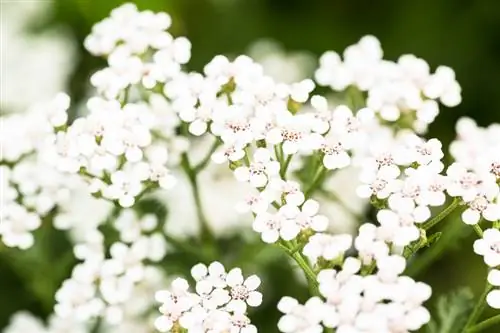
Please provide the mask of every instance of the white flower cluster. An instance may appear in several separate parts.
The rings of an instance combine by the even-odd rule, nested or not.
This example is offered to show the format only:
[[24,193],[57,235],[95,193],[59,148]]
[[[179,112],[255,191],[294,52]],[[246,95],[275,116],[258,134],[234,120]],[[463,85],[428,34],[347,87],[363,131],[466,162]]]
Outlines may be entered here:
[[431,215],[430,207],[443,205],[446,199],[445,192],[447,183],[445,176],[441,175],[443,168],[441,161],[444,155],[441,149],[441,142],[436,139],[425,140],[413,134],[401,133],[400,137],[379,145],[371,145],[371,155],[362,161],[360,179],[363,184],[358,187],[357,192],[360,197],[369,198],[383,207],[377,214],[377,219],[380,224],[378,232],[381,239],[398,247],[406,246],[420,237],[419,229],[417,225],[429,219]]
[[463,221],[468,224],[477,224],[481,218],[492,222],[500,220],[500,126],[496,123],[487,128],[478,127],[474,121],[468,118],[462,118],[456,124],[457,138],[450,146],[450,151],[456,162],[449,167],[447,173],[451,183],[448,192],[451,196],[460,197],[468,205],[468,209],[463,212],[462,217]]
[[105,100],[94,96],[87,104],[90,111],[89,116],[77,118],[66,130],[58,132],[54,145],[55,149],[53,160],[59,170],[71,173],[81,173],[85,176],[90,178],[90,191],[95,194],[111,200],[117,200],[122,207],[130,207],[135,203],[135,199],[148,187],[159,186],[167,189],[172,187],[175,183],[174,179],[170,172],[165,165],[168,159],[167,149],[159,150],[155,146],[154,155],[148,158],[147,148],[151,147],[152,139],[151,131],[155,117],[145,104],[127,104],[122,108],[119,102],[115,100]]
[[147,312],[152,304],[148,294],[142,297],[150,301],[140,306],[130,307],[130,301],[141,297],[141,290],[150,290],[149,285],[156,289],[163,280],[160,270],[152,265],[163,259],[167,250],[165,238],[158,230],[158,219],[152,215],[145,215],[140,218],[132,210],[124,210],[115,221],[115,226],[119,232],[120,242],[113,243],[109,250],[109,257],[106,257],[103,241],[103,236],[99,231],[87,232],[85,242],[76,245],[74,249],[75,256],[83,261],[75,266],[70,279],[65,280],[56,294],[57,303],[54,311],[58,317],[71,319],[80,322],[84,322],[97,318],[102,317],[107,324],[114,326],[121,324],[128,317],[139,316]]
[[320,66],[315,75],[317,82],[323,86],[328,86],[337,91],[343,91],[350,87],[354,87],[362,92],[366,92],[366,106],[375,111],[384,121],[401,123],[420,132],[426,131],[427,125],[433,122],[439,111],[438,100],[446,106],[451,107],[458,105],[461,101],[461,89],[455,78],[455,73],[450,67],[440,66],[431,75],[429,66],[426,61],[411,54],[403,55],[395,62],[383,59],[383,51],[379,41],[373,36],[365,36],[357,43],[346,48],[343,54],[343,59],[334,51],[325,52],[320,59]]
[[474,251],[479,255],[483,256],[484,261],[488,266],[492,268],[500,266],[500,230],[491,228],[484,231],[481,239],[479,239],[474,242]]
[[327,269],[320,271],[318,275],[319,290],[322,297],[314,297],[310,299],[303,305],[291,297],[285,297],[278,303],[278,309],[284,314],[278,324],[279,330],[284,333],[323,332],[323,326],[329,328],[335,328],[337,332],[378,333],[386,333],[415,331],[419,329],[430,320],[430,314],[421,304],[431,297],[431,288],[424,283],[416,282],[407,276],[400,276],[406,265],[404,258],[393,254],[377,262],[378,273],[372,275],[364,276],[359,273],[362,265],[358,259],[350,258],[346,259],[341,270]]
[[[175,247],[175,238],[162,233],[171,229],[154,215],[130,208],[153,188],[171,189],[176,182],[169,169],[179,167],[185,171],[196,209],[188,209],[182,195],[174,192],[180,210],[188,211],[186,220],[200,220],[200,229],[209,234],[212,226],[203,213],[197,181],[219,176],[218,171],[202,171],[211,160],[217,164],[228,164],[240,186],[224,185],[248,190],[248,197],[235,208],[253,214],[252,227],[265,243],[277,243],[303,269],[311,288],[320,292],[303,305],[285,296],[277,307],[284,314],[277,327],[284,333],[323,332],[325,327],[340,333],[388,333],[418,331],[431,317],[422,304],[431,297],[430,287],[403,275],[409,251],[426,239],[427,222],[431,223],[431,208],[444,205],[448,196],[455,197],[450,210],[461,204],[468,206],[462,214],[463,221],[476,227],[482,217],[494,223],[473,246],[491,269],[489,283],[500,288],[500,186],[500,127],[494,124],[485,130],[466,118],[457,123],[458,138],[450,147],[456,162],[445,169],[441,141],[422,138],[415,133],[422,133],[439,113],[438,101],[449,107],[460,103],[460,88],[451,69],[440,65],[433,74],[424,60],[406,54],[394,62],[383,59],[379,41],[369,35],[344,51],[343,60],[334,51],[323,54],[316,75],[318,84],[360,95],[366,102],[331,106],[323,96],[314,95],[315,83],[308,79],[292,84],[279,83],[265,74],[261,66],[245,55],[231,60],[219,54],[204,67],[203,73],[185,72],[181,66],[190,60],[190,42],[184,38],[173,38],[167,31],[172,21],[166,13],[139,12],[134,4],[125,4],[96,25],[84,44],[92,54],[106,56],[109,66],[93,74],[91,81],[100,95],[87,101],[89,113],[68,124],[69,97],[59,94],[51,104],[22,116],[4,116],[7,131],[0,133],[0,142],[5,154],[1,158],[2,203],[0,235],[7,246],[27,248],[34,242],[31,232],[40,226],[41,219],[56,208],[63,213],[52,221],[58,227],[71,230],[76,242],[73,253],[80,261],[56,294],[55,321],[78,328],[102,320],[100,331],[149,331],[153,326],[160,331],[186,331],[196,333],[254,333],[258,329],[250,322],[247,309],[261,305],[260,280],[255,274],[245,279],[239,267],[228,271],[218,262],[193,266],[191,274],[196,283],[194,292],[190,292],[188,282],[181,278],[173,280],[171,289],[155,293],[161,315],[150,326],[151,292],[164,284],[164,276],[157,266],[166,258],[168,238]],[[349,181],[349,186],[358,185],[356,194],[376,206],[378,224],[362,223],[357,236],[330,233],[338,218],[329,219],[321,209],[319,197],[331,194],[326,184],[338,172],[357,168],[360,182]],[[118,204],[106,220],[88,222],[72,216],[77,211],[69,203],[75,189],[87,188],[105,207],[97,209],[103,215],[110,212],[110,200]],[[190,133],[213,145],[196,166],[191,164]],[[107,243],[99,227],[113,226],[119,239]],[[494,287],[486,299],[491,306],[500,309],[500,290]],[[61,331],[22,320],[44,333]],[[219,199],[212,193],[214,185],[202,197],[211,204]],[[217,203],[207,209],[226,211]],[[181,224],[176,214],[171,214],[174,224]],[[349,255],[353,247],[358,258]],[[341,185],[336,194],[343,196]]]
[[33,333],[64,333],[68,332],[81,333],[87,333],[88,329],[87,325],[60,318],[56,316],[50,316],[46,325],[42,320],[41,320],[28,312],[22,311],[16,313],[12,316],[9,325],[2,331],[5,333],[24,333],[28,332]]
[[256,333],[257,329],[247,316],[247,306],[256,307],[262,303],[262,294],[255,290],[259,287],[261,280],[255,275],[250,276],[245,279],[240,268],[233,268],[228,273],[220,262],[213,262],[208,267],[203,264],[194,265],[191,272],[196,282],[195,293],[190,292],[188,282],[184,279],[178,278],[173,281],[170,290],[163,290],[156,293],[156,300],[162,304],[159,310],[162,315],[158,317],[155,323],[156,328],[161,332],[175,331],[182,328],[192,333],[197,332],[213,332]]
[[191,54],[191,43],[184,37],[175,38],[166,31],[171,25],[171,17],[165,13],[154,13],[150,11],[139,12],[134,4],[129,3],[114,9],[109,17],[98,23],[93,27],[92,32],[85,40],[85,47],[94,55],[106,56],[109,66],[95,73],[91,78],[91,82],[103,96],[109,99],[118,98],[129,86],[138,85],[144,89],[154,89],[158,84],[162,85],[180,73],[182,64],[189,62]]
[[62,126],[67,120],[67,110],[69,106],[69,97],[64,94],[58,94],[53,100],[34,106],[24,114],[14,114],[1,117],[2,129],[0,136],[0,144],[2,151],[0,158],[0,168],[2,195],[0,199],[0,218],[2,222],[0,226],[0,235],[4,244],[10,247],[17,247],[23,249],[31,247],[34,241],[32,232],[40,227],[42,218],[51,212],[57,206],[68,202],[71,191],[84,185],[77,178],[65,176],[53,168],[45,154],[54,135],[54,127]]

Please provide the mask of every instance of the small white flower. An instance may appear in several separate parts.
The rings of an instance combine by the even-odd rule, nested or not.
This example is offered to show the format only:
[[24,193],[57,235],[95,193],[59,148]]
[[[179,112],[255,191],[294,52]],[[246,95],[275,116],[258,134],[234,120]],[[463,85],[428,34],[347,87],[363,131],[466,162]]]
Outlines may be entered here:
[[227,305],[227,310],[238,313],[246,313],[247,303],[249,306],[256,307],[260,305],[262,301],[262,294],[256,290],[260,284],[260,280],[255,274],[245,279],[244,279],[240,268],[234,268],[227,274],[226,281],[230,289],[231,301]]
[[251,162],[249,167],[243,166],[237,168],[234,172],[235,176],[238,181],[243,182],[249,181],[252,186],[257,188],[264,187],[268,183],[269,179],[278,175],[280,167],[280,164],[276,161],[271,160],[271,154],[269,150],[262,148],[256,150],[253,156],[253,161]]
[[500,265],[500,231],[496,229],[488,229],[483,232],[483,239],[479,239],[474,242],[474,252],[479,255],[483,256],[484,261],[488,266],[493,267]]
[[346,251],[349,250],[352,245],[352,236],[347,234],[335,235],[331,235],[319,233],[310,237],[307,244],[304,246],[303,253],[314,263],[321,257],[327,260],[333,260],[342,256],[343,256]]

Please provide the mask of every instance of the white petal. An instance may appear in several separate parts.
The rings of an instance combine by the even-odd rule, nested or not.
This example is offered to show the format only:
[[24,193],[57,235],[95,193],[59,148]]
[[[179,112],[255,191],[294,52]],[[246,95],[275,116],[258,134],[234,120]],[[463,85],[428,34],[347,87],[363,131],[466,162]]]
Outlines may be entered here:
[[229,286],[233,287],[237,285],[241,285],[243,283],[244,279],[240,268],[234,268],[227,274],[226,281]]
[[257,292],[255,291],[250,293],[248,298],[247,301],[248,305],[253,306],[251,307],[256,307],[262,304],[262,294],[259,292]]
[[500,290],[492,290],[487,296],[486,300],[490,307],[494,308],[495,309],[500,309]]
[[258,288],[260,286],[261,282],[260,278],[256,275],[251,275],[245,280],[244,285],[250,290],[254,290]]
[[488,275],[488,282],[493,285],[496,286],[500,286],[500,270],[496,269],[494,269],[490,271]]
[[480,219],[480,213],[476,211],[469,208],[463,212],[461,216],[464,223],[468,224],[469,225],[473,225],[477,224]]

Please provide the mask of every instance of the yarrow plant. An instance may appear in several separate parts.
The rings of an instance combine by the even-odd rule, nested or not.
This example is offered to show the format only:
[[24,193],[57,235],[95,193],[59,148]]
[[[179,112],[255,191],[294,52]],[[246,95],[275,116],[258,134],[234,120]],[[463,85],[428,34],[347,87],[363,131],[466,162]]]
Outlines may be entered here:
[[[35,106],[26,113],[2,116],[1,146],[2,202],[0,236],[5,247],[26,250],[38,244],[37,234],[49,224],[68,233],[73,246],[71,273],[55,293],[53,313],[46,324],[23,312],[16,314],[6,332],[133,332],[254,333],[259,329],[251,320],[256,307],[267,304],[266,291],[274,288],[269,279],[251,274],[260,271],[258,253],[269,247],[287,256],[304,278],[311,295],[303,302],[285,294],[274,307],[282,314],[276,325],[281,333],[401,333],[436,328],[442,315],[429,312],[430,286],[411,277],[408,272],[434,247],[441,234],[434,228],[453,213],[478,234],[473,248],[488,268],[485,291],[455,332],[475,332],[500,323],[500,314],[478,323],[485,305],[500,309],[500,124],[481,127],[465,117],[457,122],[457,137],[449,149],[454,161],[445,164],[443,146],[437,138],[424,138],[428,126],[439,114],[440,104],[451,108],[461,102],[461,89],[451,68],[442,65],[433,71],[425,61],[413,55],[402,55],[397,61],[385,60],[379,40],[367,35],[341,54],[328,50],[321,57],[314,78],[288,84],[267,75],[262,66],[244,54],[231,59],[217,54],[199,73],[186,71],[192,48],[188,39],[169,34],[170,15],[139,10],[132,4],[124,4],[94,26],[84,45],[90,53],[105,58],[108,65],[91,76],[94,95],[87,101],[85,113],[73,119],[69,114],[70,98],[62,92],[47,104]],[[230,233],[242,233],[253,230],[240,240],[251,254],[245,260],[221,245],[219,239]],[[189,262],[190,276],[179,277],[183,270],[173,265],[172,256],[179,252],[189,254],[201,263]],[[343,225],[339,215],[328,210],[335,203],[357,219],[356,224]],[[353,210],[342,197],[351,191],[359,207]],[[187,232],[181,212],[198,224]],[[316,94],[322,85],[338,98]],[[220,201],[235,203],[229,209],[216,207]],[[184,183],[189,186],[187,199],[183,193]],[[183,201],[168,205],[177,197]],[[225,223],[228,219],[246,222]]]

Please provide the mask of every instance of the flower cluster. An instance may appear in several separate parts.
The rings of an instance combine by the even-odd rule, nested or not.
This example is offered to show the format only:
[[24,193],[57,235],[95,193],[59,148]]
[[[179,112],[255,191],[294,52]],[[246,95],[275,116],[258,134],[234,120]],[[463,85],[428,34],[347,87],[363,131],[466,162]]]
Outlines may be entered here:
[[66,130],[58,132],[54,145],[54,162],[61,172],[78,173],[90,178],[90,191],[96,195],[112,200],[117,200],[122,207],[130,207],[135,203],[135,199],[148,187],[157,186],[168,189],[174,185],[174,180],[166,166],[168,155],[165,147],[162,153],[155,149],[154,156],[148,157],[147,149],[152,145],[152,122],[156,119],[145,104],[127,104],[122,108],[119,102],[115,100],[106,100],[96,97],[89,100],[88,105],[90,115],[76,119]]
[[447,173],[451,183],[448,192],[451,196],[460,197],[468,205],[468,209],[463,212],[462,217],[463,221],[468,224],[477,224],[481,218],[492,222],[500,220],[500,162],[499,158],[500,144],[500,128],[497,124],[486,128],[478,127],[472,119],[462,118],[457,122],[457,139],[450,145],[450,151],[456,162],[448,168]]
[[430,207],[439,206],[445,204],[446,177],[441,174],[443,167],[441,160],[444,155],[441,149],[441,142],[436,139],[425,140],[413,134],[402,133],[399,137],[379,146],[373,144],[371,154],[362,161],[360,179],[362,183],[357,190],[359,196],[369,198],[378,206],[382,208],[377,215],[377,219],[380,224],[378,232],[383,240],[398,247],[406,246],[420,237],[420,232],[417,226],[431,217]]
[[353,258],[346,259],[341,270],[327,269],[320,271],[318,275],[319,290],[322,297],[314,297],[310,299],[303,305],[291,297],[283,297],[277,307],[283,314],[278,324],[279,330],[284,333],[315,332],[322,332],[324,327],[333,328],[341,332],[398,332],[415,331],[419,329],[430,320],[430,314],[421,304],[431,297],[431,288],[424,283],[416,282],[408,277],[400,276],[405,267],[405,258],[393,255],[377,262],[378,274],[365,276],[360,274],[361,262]]
[[[257,331],[248,316],[249,308],[261,305],[260,280],[255,274],[246,278],[238,267],[227,271],[220,262],[192,266],[191,275],[196,284],[192,293],[185,278],[173,279],[170,289],[155,292],[161,316],[152,319],[153,292],[164,287],[169,267],[168,251],[192,255],[199,261],[221,253],[217,237],[233,220],[239,230],[251,225],[253,237],[281,249],[298,265],[315,295],[304,304],[285,296],[277,306],[283,315],[277,326],[284,333],[321,332],[325,329],[356,333],[400,333],[420,330],[431,318],[423,304],[432,296],[430,287],[402,274],[409,259],[419,260],[415,253],[439,234],[427,235],[431,228],[458,207],[464,222],[472,225],[480,237],[473,247],[490,268],[488,304],[500,309],[500,253],[500,127],[481,128],[467,118],[457,124],[458,137],[450,150],[456,162],[445,168],[442,142],[420,136],[439,113],[438,100],[449,108],[461,102],[461,90],[450,67],[439,66],[433,74],[425,60],[406,54],[394,62],[383,59],[379,40],[369,35],[346,49],[342,58],[331,50],[321,57],[316,82],[347,94],[351,101],[335,104],[315,92],[316,83],[308,78],[296,83],[281,83],[266,74],[263,67],[244,54],[232,59],[217,54],[200,72],[185,72],[181,66],[189,61],[191,45],[186,38],[175,38],[167,32],[172,20],[166,13],[139,12],[134,4],[126,4],[112,11],[111,16],[96,24],[84,44],[92,54],[106,57],[108,66],[92,75],[91,82],[98,94],[87,102],[87,113],[69,120],[69,98],[61,93],[45,107],[37,107],[25,115],[4,116],[7,131],[0,134],[0,142],[5,151],[0,161],[2,200],[0,235],[8,247],[29,248],[34,242],[32,233],[46,217],[55,227],[69,231],[78,263],[56,293],[54,315],[46,327],[25,317],[13,320],[12,330],[59,332],[70,329],[97,332],[148,332],[152,330],[203,333],[253,333]],[[337,214],[327,214],[333,204],[345,205],[347,187],[358,196],[358,226],[343,226]],[[241,223],[221,202],[218,191],[235,201],[241,199],[235,187],[247,194],[235,209],[252,216],[248,224]],[[160,188],[152,201],[170,200],[168,224],[160,213],[145,207],[143,197]],[[191,221],[200,222],[190,239],[178,239],[172,229],[190,228]],[[377,224],[367,223],[363,212],[370,201]],[[452,199],[452,203],[433,217],[433,210]],[[483,219],[493,222],[484,232],[478,223]],[[334,179],[345,172],[347,181],[339,185]],[[358,229],[357,236],[334,231]],[[220,211],[215,219],[205,212]]]
[[114,99],[120,96],[127,89],[132,86],[137,85],[144,89],[152,89],[159,85],[163,85],[181,72],[181,66],[190,60],[191,43],[184,37],[175,38],[166,31],[171,25],[171,17],[165,13],[156,14],[150,11],[139,12],[134,4],[126,4],[114,9],[109,17],[98,23],[93,27],[92,32],[85,40],[85,47],[93,54],[107,57],[109,66],[95,73],[91,78],[91,82],[103,96],[109,99]]
[[349,88],[354,88],[361,92],[366,92],[366,106],[376,112],[382,120],[389,122],[395,122],[423,133],[429,124],[433,122],[439,111],[438,100],[446,106],[451,107],[458,105],[461,101],[461,89],[455,78],[455,73],[450,67],[440,66],[431,75],[429,66],[426,61],[411,54],[403,55],[395,62],[383,59],[383,51],[379,41],[373,36],[365,36],[357,43],[346,48],[343,54],[343,60],[335,51],[329,51],[323,54],[320,59],[320,65],[315,75],[317,81],[320,85],[328,86],[337,91],[343,91]]
[[119,233],[120,241],[112,244],[109,249],[109,256],[106,256],[102,233],[97,230],[85,233],[85,240],[74,247],[75,256],[83,261],[75,266],[70,279],[65,281],[56,294],[56,300],[55,313],[62,318],[73,318],[80,322],[84,322],[94,318],[103,317],[109,325],[118,325],[127,317],[139,316],[147,312],[152,302],[146,293],[146,303],[140,307],[129,309],[128,304],[131,299],[135,300],[140,297],[141,290],[156,288],[163,280],[161,272],[151,264],[163,260],[167,250],[165,238],[158,230],[158,222],[156,217],[152,215],[145,215],[139,218],[136,213],[130,210],[124,210],[116,219],[114,225]]
[[253,333],[258,331],[247,316],[247,306],[256,307],[262,303],[262,294],[255,290],[259,287],[261,280],[255,275],[250,276],[245,279],[240,268],[233,268],[228,273],[220,262],[213,262],[208,267],[203,264],[196,265],[192,268],[191,273],[196,282],[195,293],[190,292],[188,282],[184,279],[178,278],[173,281],[170,290],[163,290],[156,293],[156,300],[162,304],[160,308],[161,316],[156,320],[155,325],[160,332],[167,332],[179,328],[183,328],[190,332],[218,332]]
[[2,130],[0,134],[0,144],[2,148],[2,156],[0,156],[0,168],[2,193],[0,204],[2,208],[0,215],[2,222],[0,226],[0,235],[7,246],[25,249],[31,247],[34,241],[32,232],[40,227],[42,219],[54,210],[56,206],[67,203],[72,191],[84,185],[76,178],[63,175],[52,167],[45,153],[54,135],[54,127],[63,126],[67,119],[67,110],[69,106],[69,97],[64,94],[59,94],[49,102],[33,106],[25,115],[15,114],[7,115],[0,118],[2,123]]

